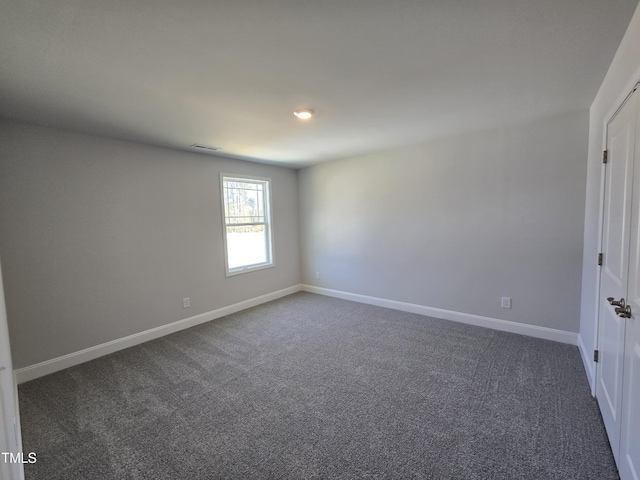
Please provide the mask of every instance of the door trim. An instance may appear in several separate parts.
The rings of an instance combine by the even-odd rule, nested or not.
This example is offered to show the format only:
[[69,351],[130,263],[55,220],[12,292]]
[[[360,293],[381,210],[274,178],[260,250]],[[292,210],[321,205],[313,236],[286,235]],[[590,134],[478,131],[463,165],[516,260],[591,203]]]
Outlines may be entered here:
[[[12,366],[7,317],[1,267],[0,268],[0,347],[2,351],[0,361],[0,372],[1,380],[0,390],[2,394],[0,400],[0,414],[3,418],[1,422],[4,427],[0,434],[0,446],[7,448],[9,453],[23,455],[18,406],[18,394],[16,386],[15,377]],[[0,465],[0,478],[4,472],[9,474],[8,480],[24,480],[24,473],[23,464],[19,462],[5,462],[4,455],[0,460],[4,464]]]

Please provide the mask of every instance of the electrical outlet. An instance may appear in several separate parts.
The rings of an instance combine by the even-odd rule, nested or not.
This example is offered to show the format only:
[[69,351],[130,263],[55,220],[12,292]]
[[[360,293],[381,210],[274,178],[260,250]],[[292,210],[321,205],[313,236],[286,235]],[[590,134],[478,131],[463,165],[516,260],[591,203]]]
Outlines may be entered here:
[[320,272],[316,272],[315,274],[315,278],[318,279],[320,279]]
[[511,309],[511,304],[512,300],[511,297],[502,297],[501,300],[501,307],[507,309]]
[[190,298],[188,297],[184,298],[183,299],[183,308],[189,308],[190,306]]

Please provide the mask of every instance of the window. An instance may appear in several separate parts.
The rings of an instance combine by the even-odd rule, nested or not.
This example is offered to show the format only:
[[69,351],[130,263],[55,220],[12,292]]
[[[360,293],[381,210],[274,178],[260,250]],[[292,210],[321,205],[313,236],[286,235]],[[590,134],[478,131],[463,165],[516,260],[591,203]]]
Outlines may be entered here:
[[270,200],[270,179],[256,177],[252,178],[221,174],[221,185],[223,206],[224,228],[224,239],[226,262],[226,272],[227,276],[273,266]]

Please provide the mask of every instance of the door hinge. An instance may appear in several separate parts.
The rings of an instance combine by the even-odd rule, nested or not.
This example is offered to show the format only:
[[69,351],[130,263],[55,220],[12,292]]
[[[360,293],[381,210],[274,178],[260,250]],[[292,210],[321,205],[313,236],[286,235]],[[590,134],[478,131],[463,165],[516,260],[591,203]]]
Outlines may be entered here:
[[598,362],[599,355],[599,351],[598,350],[594,350],[594,362]]
[[603,253],[599,253],[598,256],[598,266],[602,266],[603,264]]
[[603,152],[603,164],[607,164],[608,160],[608,152],[609,151],[605,150]]

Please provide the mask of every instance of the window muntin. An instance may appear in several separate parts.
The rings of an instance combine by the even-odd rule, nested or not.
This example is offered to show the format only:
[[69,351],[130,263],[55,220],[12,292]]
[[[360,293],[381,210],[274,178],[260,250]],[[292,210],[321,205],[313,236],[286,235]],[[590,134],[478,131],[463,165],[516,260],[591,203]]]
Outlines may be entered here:
[[226,271],[227,276],[273,266],[270,200],[270,179],[266,178],[240,176],[221,174],[221,183],[224,227],[224,236]]

